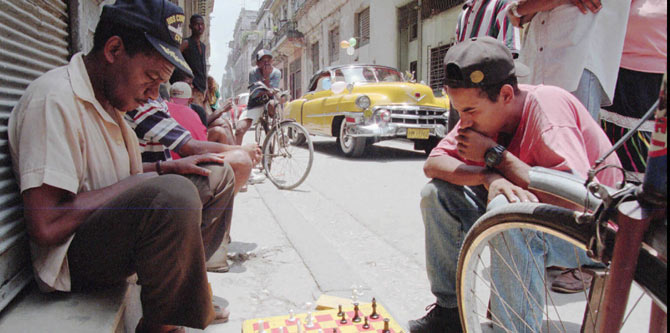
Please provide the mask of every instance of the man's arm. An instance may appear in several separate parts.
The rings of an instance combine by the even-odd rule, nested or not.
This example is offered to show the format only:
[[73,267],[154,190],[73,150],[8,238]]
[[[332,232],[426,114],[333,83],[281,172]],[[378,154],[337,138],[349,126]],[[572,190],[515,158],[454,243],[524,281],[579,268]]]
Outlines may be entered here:
[[27,231],[33,241],[42,246],[51,246],[60,244],[73,234],[91,213],[108,201],[141,182],[156,176],[156,173],[144,173],[131,176],[115,184],[97,190],[76,194],[45,184],[39,187],[26,190],[22,193]]
[[179,155],[183,156],[200,155],[210,153],[222,153],[233,150],[240,149],[244,150],[250,157],[254,164],[260,160],[261,154],[260,148],[255,144],[241,145],[243,146],[230,145],[214,142],[191,139],[181,146],[177,152]]
[[180,46],[180,52],[182,52],[187,48],[189,44],[187,39],[184,39],[181,45]]

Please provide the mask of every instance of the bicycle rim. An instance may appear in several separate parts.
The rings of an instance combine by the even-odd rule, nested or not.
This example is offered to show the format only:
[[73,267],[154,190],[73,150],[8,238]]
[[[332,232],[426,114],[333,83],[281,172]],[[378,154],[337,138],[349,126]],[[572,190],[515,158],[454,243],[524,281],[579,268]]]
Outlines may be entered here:
[[[514,204],[487,213],[472,227],[463,243],[459,259],[457,278],[458,303],[465,332],[580,332],[586,313],[592,314],[593,319],[588,319],[584,326],[596,325],[595,319],[597,298],[589,303],[589,290],[585,289],[575,294],[559,294],[552,291],[545,268],[545,263],[532,260],[523,269],[519,269],[520,258],[512,249],[512,234],[521,235],[529,251],[531,239],[540,239],[543,245],[551,236],[571,244],[573,254],[576,258],[579,250],[585,250],[590,233],[589,226],[574,224],[574,211],[543,204]],[[652,299],[639,288],[632,288],[628,303],[623,330],[647,330],[649,320],[648,313]],[[533,273],[542,277],[541,290],[529,291],[527,278]],[[516,286],[515,301],[498,298],[504,286]],[[513,278],[493,283],[493,275],[507,272],[504,276]],[[527,304],[529,311],[522,312],[520,304]],[[495,270],[491,264],[495,257],[498,263]]]
[[[266,171],[268,177],[279,189],[292,189],[302,184],[307,177],[311,168],[313,161],[313,145],[308,133],[302,126],[294,122],[286,122],[277,127],[273,128],[268,135],[263,146],[263,165]],[[291,135],[300,134],[306,138],[306,144],[301,146],[291,144]]]

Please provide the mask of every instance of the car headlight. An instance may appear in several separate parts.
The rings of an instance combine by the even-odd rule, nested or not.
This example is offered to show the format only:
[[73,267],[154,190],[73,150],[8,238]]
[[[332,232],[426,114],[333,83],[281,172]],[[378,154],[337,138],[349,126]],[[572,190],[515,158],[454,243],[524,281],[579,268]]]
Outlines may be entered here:
[[368,96],[364,95],[357,97],[355,104],[360,108],[364,110],[369,108],[371,104],[370,98]]

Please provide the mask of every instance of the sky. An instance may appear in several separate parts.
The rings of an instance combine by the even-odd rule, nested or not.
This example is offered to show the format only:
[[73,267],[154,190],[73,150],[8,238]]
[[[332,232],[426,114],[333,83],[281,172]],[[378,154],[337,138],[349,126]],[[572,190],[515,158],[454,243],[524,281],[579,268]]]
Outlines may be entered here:
[[222,77],[225,71],[225,67],[229,51],[228,42],[232,40],[235,25],[240,12],[242,8],[249,10],[257,10],[264,0],[215,0],[213,11],[211,15],[210,38],[210,65],[209,75],[213,77],[220,86]]

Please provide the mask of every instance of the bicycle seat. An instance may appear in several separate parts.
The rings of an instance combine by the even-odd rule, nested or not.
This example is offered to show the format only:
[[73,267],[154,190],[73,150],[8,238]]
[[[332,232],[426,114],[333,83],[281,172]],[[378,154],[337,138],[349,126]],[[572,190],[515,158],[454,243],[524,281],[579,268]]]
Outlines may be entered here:
[[[589,211],[594,211],[602,201],[588,191],[585,186],[585,179],[570,173],[541,167],[532,167],[529,173],[530,181],[529,188],[541,196],[540,200],[547,203],[553,204],[570,209],[583,210],[586,204]],[[613,193],[615,189],[602,185],[609,193]]]

